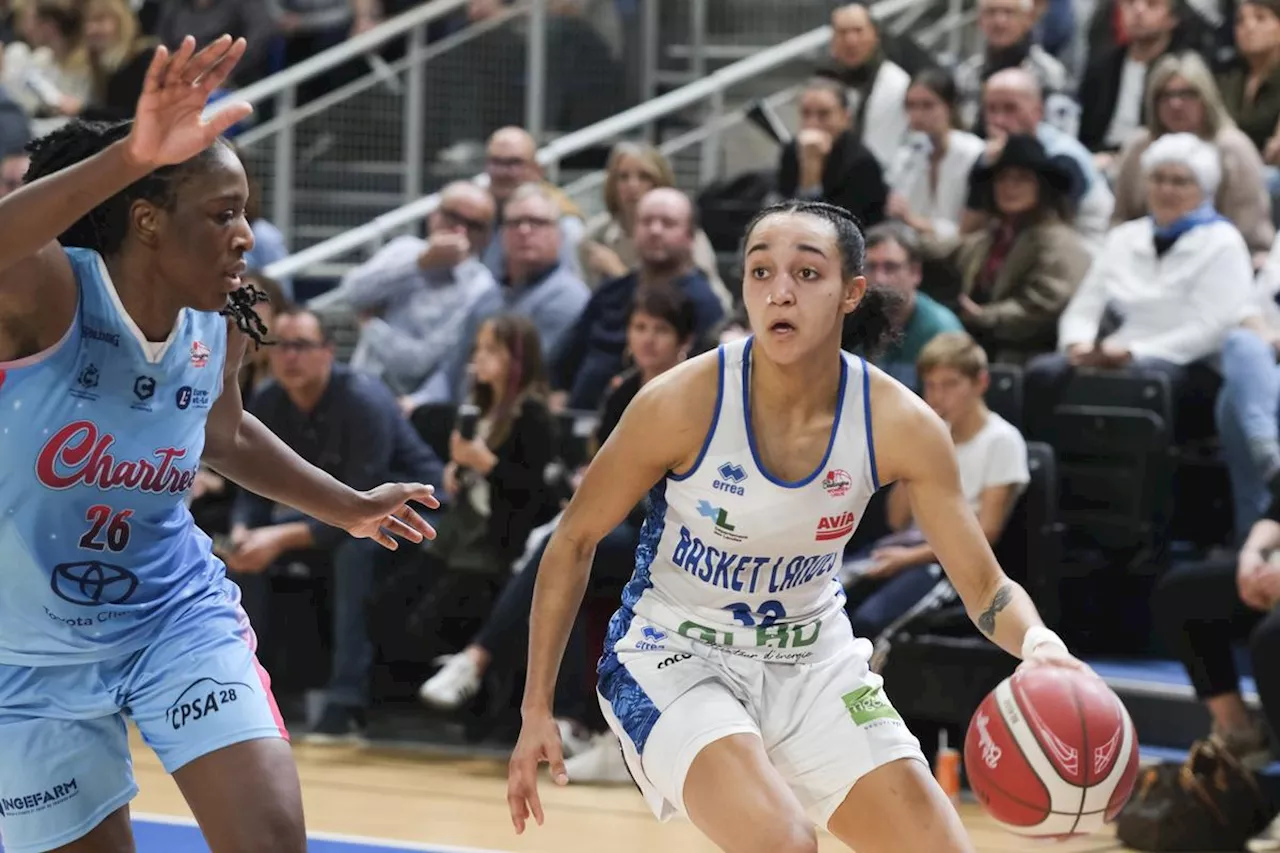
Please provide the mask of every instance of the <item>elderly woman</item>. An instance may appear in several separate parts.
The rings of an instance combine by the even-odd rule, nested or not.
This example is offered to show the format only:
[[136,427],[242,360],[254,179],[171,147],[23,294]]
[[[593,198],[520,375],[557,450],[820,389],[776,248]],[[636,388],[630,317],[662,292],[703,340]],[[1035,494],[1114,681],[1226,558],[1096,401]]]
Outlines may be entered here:
[[992,191],[983,195],[988,206],[985,229],[948,241],[925,239],[925,254],[941,262],[960,279],[960,292],[957,313],[971,335],[982,344],[992,362],[1020,364],[1037,354],[1054,350],[1058,318],[1088,270],[1091,257],[1082,237],[1069,224],[1068,200],[1072,189],[1072,173],[1058,159],[1049,157],[1036,137],[1013,135],[1006,140],[999,158],[975,178],[989,184]]
[[[652,189],[675,186],[674,172],[665,156],[653,146],[621,141],[612,149],[607,163],[604,198],[608,216],[592,222],[579,246],[580,261],[586,283],[593,290],[606,281],[624,276],[638,266],[638,256],[632,237],[636,209],[641,198]],[[698,230],[694,247],[694,264],[706,274],[711,285],[727,311],[732,307],[732,299],[719,274],[714,249],[705,233]]]
[[1216,148],[1220,177],[1212,200],[1218,212],[1235,224],[1260,263],[1275,236],[1262,161],[1257,149],[1230,117],[1205,62],[1193,52],[1163,57],[1148,74],[1145,111],[1147,127],[1137,132],[1120,154],[1115,190],[1116,201],[1112,224],[1118,224],[1141,216],[1148,211],[1148,193],[1144,181],[1143,154],[1159,137],[1175,133],[1193,134]]
[[[1059,353],[1038,359],[1029,366],[1026,391],[1029,416],[1047,417],[1056,380],[1073,367],[1120,369],[1133,366],[1162,371],[1179,387],[1188,365],[1218,353],[1229,330],[1245,319],[1254,288],[1249,252],[1239,231],[1214,208],[1213,199],[1224,176],[1217,147],[1191,133],[1164,134],[1144,150],[1140,165],[1146,180],[1149,215],[1113,228],[1084,282],[1062,316],[1059,328]],[[1104,334],[1104,317],[1109,311],[1120,318],[1119,328]]]
[[957,128],[957,89],[949,72],[939,68],[925,68],[913,77],[905,95],[905,107],[911,132],[893,157],[887,172],[887,182],[891,190],[886,207],[886,214],[907,224],[920,234],[950,237],[956,235],[967,197],[970,173],[985,149],[985,143],[977,136]]

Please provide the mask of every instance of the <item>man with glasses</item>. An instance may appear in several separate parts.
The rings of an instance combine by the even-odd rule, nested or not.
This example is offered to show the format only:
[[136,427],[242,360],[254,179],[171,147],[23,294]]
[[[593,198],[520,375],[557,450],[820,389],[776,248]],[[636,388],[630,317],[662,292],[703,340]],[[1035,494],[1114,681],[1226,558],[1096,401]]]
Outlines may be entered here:
[[[273,380],[247,402],[246,408],[301,457],[347,485],[359,489],[404,478],[424,482],[442,482],[443,465],[399,412],[395,398],[378,380],[335,362],[332,341],[316,315],[302,308],[281,310],[272,326],[275,345],[269,349]],[[307,738],[322,744],[361,736],[374,651],[367,629],[365,610],[377,569],[393,557],[374,540],[349,538],[343,531],[299,515],[250,492],[241,491],[234,506],[230,549],[220,553],[232,577],[244,592],[244,605],[259,636],[266,634],[263,650],[272,654],[268,620],[271,577],[265,572],[285,561],[301,563],[314,570],[331,569],[333,630],[332,668],[322,713]],[[188,405],[201,405],[194,396]]]
[[419,404],[427,383],[464,342],[463,338],[468,311],[484,294],[497,290],[496,280],[477,255],[489,241],[495,206],[490,193],[471,182],[455,182],[442,189],[440,206],[428,217],[428,240],[405,235],[392,241],[361,266],[347,274],[340,285],[341,301],[361,315],[361,335],[350,364],[355,368],[377,375],[401,398],[402,408],[409,412]]
[[[536,159],[537,147],[535,140],[526,130],[518,127],[504,127],[493,133],[487,143],[485,171],[489,178],[489,189],[496,201],[498,218],[494,224],[494,236],[481,254],[484,264],[498,277],[507,274],[504,241],[499,235],[505,206],[517,189],[527,183],[543,182],[542,170]],[[558,189],[547,184],[547,191],[558,207],[557,223],[560,234],[559,261],[566,270],[581,278],[578,248],[585,232],[585,224],[572,204]]]
[[932,339],[942,332],[963,332],[963,325],[953,312],[924,293],[918,292],[922,276],[922,255],[915,232],[899,223],[883,223],[867,230],[864,269],[869,286],[896,291],[903,299],[894,322],[902,337],[874,361],[876,365],[910,388],[918,388],[916,365],[920,353]]

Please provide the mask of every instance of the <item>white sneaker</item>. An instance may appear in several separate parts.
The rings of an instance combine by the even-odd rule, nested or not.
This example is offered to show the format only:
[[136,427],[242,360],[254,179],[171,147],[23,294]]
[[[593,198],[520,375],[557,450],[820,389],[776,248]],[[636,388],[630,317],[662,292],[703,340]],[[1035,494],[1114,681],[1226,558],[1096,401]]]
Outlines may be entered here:
[[566,761],[565,766],[570,783],[591,784],[632,784],[632,778],[622,755],[620,742],[612,732],[606,732],[593,737],[591,747],[585,751]]
[[566,719],[557,719],[556,722],[560,732],[562,745],[562,753],[566,761],[589,750],[593,744],[593,739],[590,734],[578,724]]
[[429,679],[420,686],[419,693],[420,700],[429,706],[442,710],[454,710],[464,705],[478,693],[482,684],[482,677],[476,665],[468,655],[460,654],[440,656],[435,662],[443,664],[442,668]]
[[1247,842],[1246,849],[1252,853],[1278,853],[1280,849],[1280,815],[1272,821],[1267,829]]

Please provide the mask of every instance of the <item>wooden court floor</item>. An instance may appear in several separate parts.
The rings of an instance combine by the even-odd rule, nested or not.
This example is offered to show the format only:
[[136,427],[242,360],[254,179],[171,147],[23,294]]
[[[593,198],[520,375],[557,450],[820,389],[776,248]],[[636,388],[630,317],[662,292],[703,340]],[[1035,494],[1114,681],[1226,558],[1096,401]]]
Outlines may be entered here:
[[[518,838],[511,829],[505,803],[505,765],[502,761],[433,757],[422,754],[346,747],[328,748],[296,746],[309,830],[401,842],[517,853],[715,853],[716,849],[685,822],[657,823],[634,788],[573,786],[557,790],[548,780],[542,787],[547,821]],[[973,804],[961,808],[980,853],[1008,853],[1050,849],[1057,853],[1098,853],[1123,849],[1111,838],[1097,837],[1065,843],[1042,843],[1016,837],[990,824]],[[134,736],[135,771],[141,791],[133,806],[135,812],[183,818],[190,815],[173,782],[167,777],[153,754]],[[827,835],[819,846],[824,853],[847,850]]]

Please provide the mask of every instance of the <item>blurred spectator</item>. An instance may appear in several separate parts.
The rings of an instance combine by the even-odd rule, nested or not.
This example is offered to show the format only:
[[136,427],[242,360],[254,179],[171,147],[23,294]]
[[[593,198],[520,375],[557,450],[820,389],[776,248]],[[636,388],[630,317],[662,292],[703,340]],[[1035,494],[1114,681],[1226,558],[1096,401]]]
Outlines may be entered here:
[[1099,244],[1107,230],[1115,201],[1105,179],[1095,166],[1091,154],[1079,141],[1043,120],[1044,109],[1042,94],[1035,77],[1020,67],[995,73],[986,83],[983,105],[988,137],[988,147],[975,168],[961,228],[962,233],[981,228],[985,217],[977,211],[990,206],[990,187],[978,179],[985,173],[980,167],[998,157],[1008,135],[1034,135],[1049,156],[1074,172],[1071,196],[1075,211],[1072,223],[1091,246]]
[[84,38],[92,79],[92,86],[88,100],[78,111],[80,117],[89,120],[116,121],[132,118],[157,43],[141,34],[137,18],[126,0],[88,0],[85,4]]
[[[1259,771],[1270,763],[1272,754],[1267,731],[1280,732],[1280,615],[1280,559],[1280,502],[1255,524],[1236,560],[1184,565],[1174,569],[1162,579],[1153,596],[1153,620],[1166,646],[1179,658],[1188,672],[1197,697],[1205,704],[1212,722],[1210,742],[1240,762],[1247,770]],[[1242,699],[1234,645],[1247,639],[1253,674],[1265,722],[1254,717]],[[1280,817],[1246,846],[1257,853],[1280,850]]]
[[[481,630],[461,652],[441,658],[442,668],[420,687],[419,695],[426,704],[440,709],[457,709],[476,695],[492,663],[518,667],[523,656],[534,587],[554,522],[532,536],[530,554],[522,560],[517,576],[507,584]],[[684,360],[694,342],[695,314],[692,302],[674,287],[656,287],[637,294],[627,321],[627,345],[635,366],[613,380],[591,442],[592,455],[607,439],[642,386]],[[582,615],[575,622],[564,654],[554,707],[565,743],[571,782],[629,781],[615,738],[607,732],[585,743],[582,728],[588,717],[583,686],[593,658],[586,641]],[[645,507],[642,503],[596,547],[590,579],[593,597],[615,599],[631,574]],[[585,467],[574,476],[580,478]]]
[[[603,282],[625,275],[637,265],[638,258],[633,237],[636,209],[641,198],[653,188],[675,186],[675,177],[669,162],[659,150],[647,144],[620,142],[614,146],[609,157],[603,194],[609,217],[587,231],[579,247],[580,261],[586,283],[594,290]],[[699,228],[694,245],[694,263],[703,271],[727,310],[732,307],[732,297],[719,275],[715,251],[705,233]]]
[[258,79],[268,71],[268,59],[276,29],[270,8],[265,0],[167,0],[161,5],[156,34],[161,43],[174,51],[189,34],[201,45],[208,44],[224,34],[246,39],[247,50],[225,84],[225,88],[239,88]]
[[0,198],[21,187],[30,161],[26,148],[32,137],[30,123],[20,106],[10,97],[6,88],[0,85]]
[[[429,234],[427,241],[411,236],[398,237],[345,276],[339,288],[346,304],[361,314],[361,336],[351,361],[352,366],[381,377],[399,397],[422,389],[429,379],[454,353],[470,344],[462,339],[469,309],[479,298],[498,287],[492,275],[476,256],[479,248],[487,244],[494,215],[493,199],[486,190],[470,182],[455,182],[442,189],[440,205],[428,218]],[[401,405],[410,411],[415,407],[412,396]]]
[[1194,134],[1215,146],[1220,163],[1216,194],[1211,200],[1222,215],[1234,223],[1252,251],[1262,253],[1268,252],[1276,233],[1271,216],[1271,203],[1258,150],[1228,115],[1213,79],[1203,60],[1195,53],[1165,56],[1153,68],[1148,77],[1146,100],[1147,123],[1124,148],[1119,158],[1115,186],[1116,202],[1113,220],[1117,224],[1142,216],[1147,210],[1147,191],[1142,155],[1155,140],[1166,134],[1181,133]]
[[1229,472],[1237,537],[1240,542],[1254,523],[1280,493],[1280,370],[1276,362],[1280,342],[1280,308],[1275,300],[1280,291],[1280,241],[1279,237],[1256,281],[1254,307],[1239,328],[1230,331],[1223,346],[1221,364],[1223,381],[1215,412],[1223,459]]
[[[335,363],[332,341],[314,313],[292,308],[277,315],[270,355],[275,382],[264,387],[250,402],[247,409],[304,459],[355,489],[368,489],[389,481],[441,482],[440,462],[401,415],[391,394],[377,380]],[[377,570],[391,555],[374,540],[350,538],[345,532],[276,505],[245,490],[238,494],[231,538],[232,551],[223,556],[231,575],[245,592],[245,605],[259,634],[268,629],[270,578],[264,572],[287,557],[312,566],[333,566],[333,661],[325,708],[311,734],[322,740],[344,738],[363,730],[374,651],[367,632],[365,609]]]
[[563,351],[554,364],[553,385],[557,392],[553,407],[566,406],[573,410],[596,409],[602,401],[610,379],[623,370],[627,333],[626,317],[637,294],[658,286],[676,286],[693,302],[697,318],[696,339],[700,341],[719,323],[725,313],[702,271],[694,267],[692,259],[693,241],[697,229],[693,205],[685,194],[672,188],[659,188],[647,193],[637,207],[635,238],[639,257],[639,267],[625,276],[606,283],[594,293],[568,337]]
[[961,63],[956,69],[955,78],[959,96],[961,125],[985,137],[985,119],[980,108],[984,86],[995,73],[1008,69],[1020,68],[1033,75],[1049,104],[1050,122],[1071,135],[1075,132],[1074,104],[1069,97],[1070,82],[1065,69],[1060,61],[1032,42],[1031,31],[1035,21],[1033,0],[978,0],[978,26],[984,36],[985,50]]
[[[271,7],[271,15],[284,39],[284,67],[292,67],[315,55],[375,26],[382,16],[378,0],[262,0]],[[297,94],[297,103],[304,103],[359,76],[363,62],[352,61],[312,78],[300,85]]]
[[[1026,443],[1017,429],[987,407],[983,399],[989,383],[987,359],[981,347],[963,332],[947,332],[934,337],[920,353],[917,367],[927,404],[948,424],[955,447],[962,491],[990,544],[997,544],[1016,503],[1030,479]],[[915,524],[908,489],[900,483],[892,485],[886,505],[887,522],[894,533],[880,539],[862,559],[848,563],[842,577],[848,590],[847,607],[855,634],[877,643],[887,631],[940,588],[950,591],[950,586],[933,551]]]
[[833,65],[831,75],[848,88],[854,127],[861,141],[883,166],[887,166],[905,137],[907,121],[901,107],[910,81],[907,72],[886,57],[881,45],[879,29],[864,3],[857,2],[837,7],[831,14],[832,37],[830,52]]
[[849,93],[843,86],[829,79],[815,78],[808,83],[800,99],[801,120],[799,133],[782,151],[779,165],[778,190],[784,197],[820,200],[845,208],[866,228],[883,220],[887,191],[879,162],[860,141],[850,125]]
[[1236,12],[1235,37],[1238,56],[1233,64],[1219,73],[1217,79],[1227,111],[1242,131],[1263,154],[1264,161],[1273,166],[1280,165],[1280,34],[1280,0],[1248,0],[1240,4]]
[[16,8],[19,34],[23,41],[5,45],[0,80],[32,120],[33,136],[42,136],[62,125],[72,116],[77,115],[90,94],[92,83],[88,58],[83,42],[84,13],[80,3],[75,0],[31,0]]
[[893,289],[903,297],[898,313],[894,320],[901,337],[874,360],[876,366],[914,390],[917,386],[916,364],[922,349],[940,333],[963,331],[963,326],[952,312],[926,294],[920,292],[922,252],[917,237],[909,228],[896,223],[882,223],[867,230],[864,270],[869,286]]
[[1116,154],[1144,124],[1144,93],[1148,69],[1160,57],[1179,48],[1175,35],[1179,22],[1181,0],[1119,0],[1117,7],[1128,42],[1107,47],[1097,52],[1086,71],[1079,91],[1081,108],[1079,139],[1090,151],[1097,152],[1096,162],[1101,169],[1108,170]]
[[1035,21],[1032,31],[1032,41],[1040,45],[1052,56],[1062,59],[1067,55],[1076,31],[1076,0],[1034,0],[1033,14]]
[[983,196],[990,206],[984,211],[985,229],[951,241],[927,240],[926,253],[944,260],[961,281],[958,314],[968,330],[980,342],[993,362],[1020,364],[1033,356],[1054,350],[1059,317],[1090,268],[1091,256],[1079,234],[1064,222],[1073,178],[1060,158],[1050,158],[1038,140],[1033,136],[1013,135],[1007,139],[996,162],[981,168],[976,179],[991,190]]
[[[537,145],[532,136],[521,127],[505,127],[495,132],[489,140],[486,152],[486,172],[489,178],[489,189],[497,205],[494,236],[482,254],[482,261],[498,278],[506,273],[505,256],[505,241],[500,235],[505,206],[517,188],[524,184],[543,181],[542,170],[536,159]],[[556,203],[558,210],[557,222],[560,235],[558,251],[561,265],[571,274],[581,277],[578,249],[585,229],[580,213],[569,199],[557,188],[547,184],[547,193]],[[553,342],[543,339],[550,352]]]
[[456,428],[450,438],[450,461],[444,468],[443,488],[451,501],[432,546],[432,554],[452,571],[505,576],[525,547],[525,542],[534,527],[549,520],[556,511],[545,483],[545,472],[555,455],[554,427],[546,404],[547,384],[545,367],[536,328],[527,318],[507,313],[486,320],[478,331],[470,364],[473,387],[470,401],[479,411],[474,434],[464,437]]
[[[1060,379],[1074,367],[1117,369],[1135,366],[1169,375],[1176,392],[1182,387],[1186,366],[1218,352],[1228,331],[1248,315],[1254,286],[1248,250],[1238,230],[1214,209],[1212,199],[1223,174],[1214,145],[1186,132],[1166,134],[1144,149],[1141,166],[1146,178],[1150,215],[1114,227],[1088,275],[1060,319],[1058,345],[1061,352],[1039,358],[1028,369],[1026,379],[1027,416],[1048,417]],[[1106,314],[1119,318],[1119,327],[1109,331]]]
[[562,264],[560,219],[557,198],[544,183],[534,182],[522,186],[509,195],[504,207],[499,238],[504,246],[505,269],[498,281],[501,287],[485,292],[470,308],[459,345],[444,367],[429,379],[427,385],[412,396],[419,405],[431,402],[448,402],[463,399],[467,364],[476,334],[485,320],[502,313],[513,313],[529,318],[537,329],[545,360],[553,363],[591,296],[590,291],[580,278]]
[[587,8],[611,5],[613,0],[552,0],[548,4],[546,89],[544,126],[554,131],[567,132],[583,128],[621,112],[627,105],[625,72],[612,47],[591,18],[599,18],[599,13]]
[[956,235],[968,193],[969,177],[985,146],[981,139],[965,131],[956,129],[956,88],[949,73],[938,67],[916,73],[905,95],[905,110],[911,132],[897,151],[886,175],[890,191],[886,210],[888,216],[901,220],[918,232],[946,238]]
[[[287,257],[289,252],[283,233],[271,222],[265,218],[262,208],[263,194],[261,184],[249,160],[237,148],[237,153],[245,172],[249,190],[245,211],[246,219],[249,223],[254,236],[254,246],[244,257],[250,269],[263,269]],[[291,278],[280,278],[277,283],[291,303],[294,298],[293,283]]]

